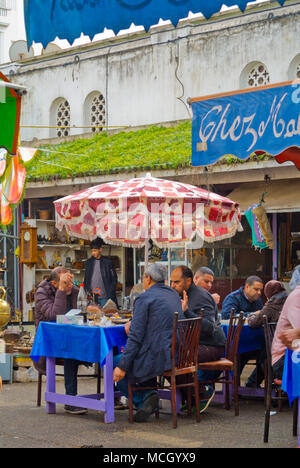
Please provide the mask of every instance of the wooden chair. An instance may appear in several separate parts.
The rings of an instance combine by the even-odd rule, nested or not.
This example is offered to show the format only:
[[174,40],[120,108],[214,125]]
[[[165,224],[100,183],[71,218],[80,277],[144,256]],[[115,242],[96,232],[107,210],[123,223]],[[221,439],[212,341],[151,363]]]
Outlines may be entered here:
[[238,349],[241,331],[245,320],[243,312],[238,315],[234,315],[234,309],[232,309],[230,317],[227,337],[225,349],[225,357],[217,361],[206,362],[198,364],[198,370],[222,371],[221,376],[216,379],[208,380],[202,383],[214,384],[219,383],[225,384],[225,406],[228,411],[230,408],[230,391],[229,384],[233,385],[233,392],[235,411],[235,416],[239,416],[239,400],[238,396],[239,376],[239,366]]
[[[158,379],[158,383],[156,387],[135,387],[129,384],[128,389],[129,421],[133,424],[133,390],[167,389],[171,391],[171,398],[172,418],[173,428],[177,428],[177,409],[176,392],[177,388],[188,387],[188,404],[189,414],[191,414],[191,391],[194,387],[196,408],[196,421],[200,422],[200,411],[199,388],[197,372],[198,366],[198,348],[201,330],[203,309],[201,311],[200,316],[196,318],[179,320],[177,311],[174,316],[171,351],[172,368],[161,375]],[[176,383],[176,376],[187,376],[192,375],[192,381],[187,381],[183,383]],[[159,418],[159,409],[156,413],[156,417]]]
[[[266,348],[265,371],[265,411],[264,434],[264,442],[267,443],[269,436],[269,430],[270,416],[272,400],[278,401],[278,411],[280,412],[282,408],[282,404],[284,400],[288,400],[288,397],[283,395],[281,387],[282,381],[278,379],[273,379],[272,360],[271,347],[277,323],[272,322],[268,322],[267,316],[263,316],[263,323]],[[298,424],[298,398],[293,403],[293,436],[297,436]],[[275,391],[278,396],[272,395]]]

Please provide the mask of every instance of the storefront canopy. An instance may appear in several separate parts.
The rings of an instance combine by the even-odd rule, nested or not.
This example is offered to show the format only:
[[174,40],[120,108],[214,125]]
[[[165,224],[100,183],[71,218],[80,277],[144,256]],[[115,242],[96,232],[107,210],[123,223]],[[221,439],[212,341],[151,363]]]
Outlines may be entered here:
[[241,159],[246,159],[253,154],[267,153],[276,157],[277,161],[281,163],[289,160],[294,162],[300,171],[300,112],[299,108],[300,96],[300,81],[297,82],[288,82],[256,88],[247,89],[229,93],[200,98],[190,99],[193,112],[192,137],[192,164],[196,166],[213,164],[224,155],[233,155]]
[[244,213],[251,206],[249,205],[260,203],[263,194],[265,194],[263,206],[268,213],[300,211],[300,177],[299,179],[287,180],[273,180],[267,184],[264,182],[255,182],[242,184],[228,195],[228,198],[233,199],[240,205],[241,212]]
[[[243,12],[248,3],[255,3],[255,0],[148,0],[24,0],[25,22],[28,46],[34,41],[37,43],[41,42],[44,47],[57,37],[68,40],[70,44],[83,33],[92,39],[97,34],[103,32],[105,28],[113,30],[116,35],[121,30],[129,28],[133,22],[137,26],[143,26],[147,30],[153,25],[158,23],[160,19],[170,20],[175,27],[180,19],[187,17],[190,11],[194,13],[201,13],[207,18],[219,11],[223,5],[229,6],[238,6]],[[280,5],[284,4],[286,0],[277,0]]]

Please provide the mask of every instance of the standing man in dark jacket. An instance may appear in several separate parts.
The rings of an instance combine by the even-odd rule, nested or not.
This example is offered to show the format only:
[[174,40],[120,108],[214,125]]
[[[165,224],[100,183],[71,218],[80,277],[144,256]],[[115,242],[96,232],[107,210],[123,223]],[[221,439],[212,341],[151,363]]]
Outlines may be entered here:
[[117,275],[111,260],[102,256],[103,241],[101,238],[97,238],[90,243],[92,257],[86,261],[84,283],[84,287],[87,292],[94,293],[96,302],[100,307],[104,306],[108,299],[111,299],[118,306],[116,295],[116,287],[118,280]]
[[[41,321],[52,322],[56,322],[56,316],[65,314],[72,309],[77,309],[77,304],[78,288],[72,284],[73,276],[66,268],[58,267],[52,271],[49,279],[41,282],[37,289],[35,299],[35,325],[38,326]],[[64,359],[64,374],[66,395],[77,395],[77,378],[78,366],[82,363],[74,359]],[[83,414],[87,412],[87,409],[66,405],[64,406],[65,411],[74,414]],[[45,357],[41,357],[35,365],[36,369],[41,372],[45,372]]]
[[[156,377],[165,371],[171,369],[171,349],[174,313],[179,312],[179,318],[183,318],[181,302],[179,296],[169,287],[164,284],[167,277],[167,270],[162,264],[154,263],[146,268],[143,279],[143,285],[145,292],[136,298],[134,305],[133,317],[130,327],[126,347],[122,355],[115,357],[114,381],[117,382],[117,388],[123,395],[128,396],[128,380],[133,383],[140,383],[141,386],[152,387],[156,385]],[[135,416],[135,422],[144,422],[158,407],[158,396],[156,391],[133,391],[133,401],[137,409]]]
[[[193,281],[193,272],[186,266],[181,266],[173,270],[171,277],[171,286],[182,298],[182,309],[186,318],[191,318],[199,316],[200,310],[204,310],[203,315],[201,333],[198,352],[198,363],[219,360],[223,355],[225,350],[226,338],[219,319],[217,305],[213,297],[206,289],[196,286]],[[207,386],[204,390],[202,384],[201,389],[204,394],[205,399],[200,403],[202,412],[206,409],[213,398],[215,392],[213,386]],[[198,378],[199,382],[219,377],[220,371],[211,373],[210,371],[198,371]]]

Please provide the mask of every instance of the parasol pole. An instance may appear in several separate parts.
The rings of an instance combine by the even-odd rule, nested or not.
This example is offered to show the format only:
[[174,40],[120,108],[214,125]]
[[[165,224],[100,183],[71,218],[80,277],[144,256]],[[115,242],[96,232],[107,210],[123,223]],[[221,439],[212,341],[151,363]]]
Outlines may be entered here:
[[144,272],[148,266],[149,254],[149,213],[147,209],[146,220],[146,233],[145,244],[145,248],[144,261],[145,265]]

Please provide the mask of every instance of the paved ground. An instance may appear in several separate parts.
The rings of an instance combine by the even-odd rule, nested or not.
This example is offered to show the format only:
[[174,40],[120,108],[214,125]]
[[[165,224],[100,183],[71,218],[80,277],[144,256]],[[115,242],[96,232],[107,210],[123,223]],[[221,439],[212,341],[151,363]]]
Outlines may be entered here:
[[[129,425],[127,410],[116,411],[116,420],[114,424],[103,424],[103,413],[90,410],[86,415],[76,416],[64,413],[62,405],[57,405],[57,412],[54,416],[46,414],[45,401],[40,408],[36,407],[36,383],[23,383],[4,384],[0,399],[0,448],[74,448],[102,446],[106,448],[184,448],[188,449],[201,448],[297,448],[297,438],[292,437],[292,414],[289,407],[285,406],[282,413],[271,416],[269,444],[263,444],[262,440],[264,421],[264,401],[242,400],[240,406],[240,416],[235,418],[233,410],[227,411],[218,405],[210,406],[202,416],[201,422],[197,424],[194,418],[180,417],[177,430],[172,429],[171,416],[167,412],[170,405],[165,402],[159,422],[153,416],[148,423]],[[89,378],[80,378],[79,383],[79,390],[81,394],[95,393],[96,380]],[[63,381],[57,381],[57,391],[64,393]]]

